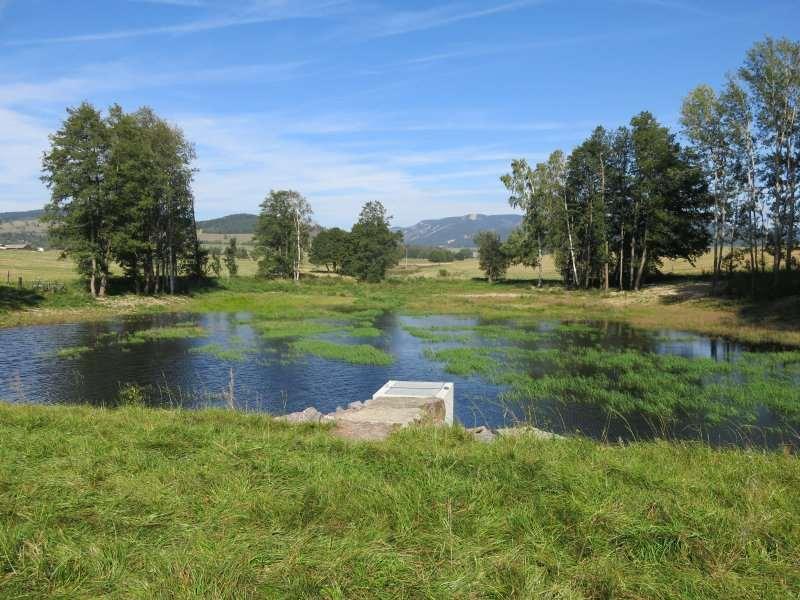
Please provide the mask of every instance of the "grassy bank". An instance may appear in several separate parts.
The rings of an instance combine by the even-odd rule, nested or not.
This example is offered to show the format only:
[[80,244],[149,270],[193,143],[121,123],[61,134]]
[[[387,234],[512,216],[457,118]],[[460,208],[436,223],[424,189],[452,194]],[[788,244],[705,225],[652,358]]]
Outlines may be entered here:
[[23,407],[0,405],[0,596],[13,598],[126,596],[141,597],[473,598],[477,597],[628,598],[779,598],[800,594],[800,495],[800,465],[795,457],[754,452],[713,450],[699,445],[648,443],[613,448],[578,439],[561,442],[506,439],[487,446],[470,440],[457,430],[408,430],[383,443],[346,443],[315,427],[292,427],[261,416],[215,411],[173,412],[131,408],[115,409]]
[[[63,293],[36,293],[0,285],[0,327],[30,324],[110,319],[123,315],[170,311],[197,312],[221,311],[234,312],[256,312],[266,318],[296,320],[340,315],[352,305],[359,310],[396,310],[411,314],[442,314],[471,315],[489,319],[511,318],[516,319],[619,320],[648,329],[671,328],[722,336],[753,343],[774,343],[800,347],[800,302],[797,297],[755,303],[709,297],[710,287],[706,280],[691,278],[653,285],[638,293],[564,290],[556,280],[541,290],[532,286],[533,270],[511,274],[519,279],[495,285],[471,278],[479,274],[475,260],[459,262],[449,277],[427,277],[428,267],[411,264],[407,270],[401,265],[392,274],[392,279],[380,284],[358,284],[346,278],[314,276],[300,283],[263,281],[250,276],[216,280],[209,287],[196,289],[188,295],[149,297],[121,295],[94,301],[73,281]],[[682,274],[684,266],[676,263],[667,266]],[[62,276],[66,263],[59,260],[57,268]],[[46,260],[37,253],[29,253],[37,260]]]

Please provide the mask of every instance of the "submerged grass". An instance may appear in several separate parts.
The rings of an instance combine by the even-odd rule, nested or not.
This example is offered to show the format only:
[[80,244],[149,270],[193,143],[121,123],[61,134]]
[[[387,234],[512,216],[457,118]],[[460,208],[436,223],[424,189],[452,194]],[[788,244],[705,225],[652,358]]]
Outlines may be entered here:
[[[774,428],[796,432],[800,431],[800,351],[765,353],[744,352],[728,361],[657,354],[630,349],[614,349],[566,344],[559,347],[531,349],[519,346],[477,347],[458,347],[439,350],[425,349],[426,358],[444,363],[447,372],[463,376],[481,376],[494,383],[506,386],[502,399],[517,406],[534,407],[547,402],[588,404],[599,407],[609,415],[620,416],[637,414],[655,418],[666,424],[688,418],[707,427],[731,421],[739,426],[753,425],[767,408],[775,419]],[[508,340],[519,341],[525,337],[512,333]],[[570,334],[578,330],[571,327]]]
[[311,354],[326,359],[346,362],[354,364],[373,365],[388,365],[394,363],[394,358],[389,354],[368,344],[341,344],[324,340],[310,339],[302,339],[292,344],[292,350],[302,354]]
[[204,337],[208,334],[204,329],[193,324],[178,324],[168,327],[160,327],[147,329],[136,331],[123,338],[118,342],[124,344],[132,339],[136,340],[153,341],[183,339]]
[[800,596],[800,494],[800,463],[796,457],[739,450],[716,450],[697,444],[640,443],[612,447],[577,438],[554,443],[531,438],[501,439],[489,445],[473,441],[457,428],[406,430],[381,443],[353,443],[337,439],[316,426],[291,426],[266,417],[225,411],[168,411],[126,407],[116,410],[0,405],[0,596],[11,598],[76,597],[180,598],[787,598]]
[[370,325],[359,325],[348,329],[347,332],[350,335],[354,337],[379,337],[383,335],[383,332],[379,329]]
[[312,336],[336,331],[342,329],[342,326],[322,322],[297,319],[278,319],[272,320],[259,321],[253,324],[254,328],[258,331],[261,336],[268,339],[299,338]]
[[252,350],[238,346],[231,347],[216,343],[202,345],[188,349],[190,353],[199,354],[207,354],[215,357],[223,361],[238,362],[244,361]]
[[59,349],[56,354],[60,358],[76,358],[92,350],[92,348],[85,346],[73,346]]

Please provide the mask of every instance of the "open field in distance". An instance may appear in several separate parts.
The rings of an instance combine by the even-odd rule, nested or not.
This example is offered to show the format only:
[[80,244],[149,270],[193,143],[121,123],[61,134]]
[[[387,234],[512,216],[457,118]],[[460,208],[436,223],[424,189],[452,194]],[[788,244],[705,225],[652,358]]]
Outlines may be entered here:
[[[21,275],[26,282],[38,280],[62,281],[66,282],[78,279],[74,262],[70,259],[60,259],[60,250],[48,250],[44,252],[7,250],[0,252],[0,273],[4,284],[7,278],[14,284]],[[428,277],[441,278],[440,270],[445,270],[447,278],[467,279],[483,277],[476,258],[460,261],[444,263],[434,263],[424,259],[402,259],[398,265],[391,270],[390,275],[396,277]],[[666,261],[663,272],[683,275],[694,275],[709,271],[711,267],[711,255],[707,254],[701,257],[694,266],[686,261]],[[537,279],[537,270],[521,265],[514,265],[508,270],[507,279]],[[250,259],[238,259],[239,271],[240,276],[254,276],[257,271],[257,261]],[[543,270],[544,277],[550,280],[561,278],[553,263],[552,257],[548,255],[544,259]],[[304,272],[320,276],[329,275],[324,268],[305,263]]]

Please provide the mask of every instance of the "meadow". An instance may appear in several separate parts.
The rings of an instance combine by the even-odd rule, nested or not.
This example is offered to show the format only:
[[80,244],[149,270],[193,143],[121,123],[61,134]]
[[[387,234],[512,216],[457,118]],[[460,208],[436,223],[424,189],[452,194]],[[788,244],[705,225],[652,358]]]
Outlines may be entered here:
[[334,438],[321,426],[291,426],[264,416],[226,411],[162,411],[131,406],[114,409],[17,406],[0,405],[0,596],[19,598],[64,597],[197,598],[789,598],[800,592],[799,526],[800,468],[795,457],[776,453],[711,449],[702,445],[659,442],[614,446],[583,440],[543,441],[528,437],[502,439],[490,445],[474,441],[458,428],[406,430],[381,443],[349,442]]
[[721,336],[752,343],[770,343],[792,346],[800,345],[800,305],[795,297],[759,302],[710,296],[710,284],[703,274],[707,257],[701,257],[693,271],[679,261],[665,265],[674,273],[638,293],[594,290],[564,290],[552,269],[545,272],[546,286],[535,288],[536,271],[518,265],[509,272],[509,280],[492,285],[481,279],[476,259],[450,263],[431,263],[427,261],[401,261],[384,283],[366,285],[306,265],[301,283],[255,279],[256,261],[240,260],[240,277],[212,279],[210,284],[178,296],[141,297],[122,293],[94,301],[85,293],[69,260],[60,260],[57,253],[2,251],[0,255],[0,272],[9,271],[12,283],[15,273],[22,273],[27,280],[50,279],[66,282],[66,292],[40,294],[0,285],[0,326],[109,319],[123,315],[170,311],[208,312],[212,311],[273,310],[273,302],[290,304],[301,315],[308,315],[335,295],[348,302],[373,302],[412,314],[436,314],[473,315],[485,318],[556,318],[572,320],[618,320],[646,329],[671,328]]
[[[738,598],[791,597],[800,593],[799,464],[793,452],[708,447],[700,442],[661,441],[614,444],[576,436],[557,442],[523,436],[479,444],[462,427],[405,430],[380,443],[349,442],[335,438],[322,426],[291,426],[262,414],[225,410],[161,410],[144,407],[141,389],[123,388],[111,408],[0,405],[0,598],[70,597],[525,598]],[[0,308],[0,326],[109,319],[147,313],[247,313],[254,329],[265,339],[289,340],[292,351],[360,365],[386,365],[392,357],[365,342],[376,333],[375,320],[387,311],[411,315],[461,315],[481,318],[478,327],[406,327],[405,331],[429,344],[428,354],[451,372],[508,383],[512,402],[551,393],[579,396],[615,412],[646,409],[656,422],[675,411],[715,409],[722,420],[758,401],[797,418],[797,402],[789,381],[800,363],[795,350],[743,356],[743,380],[725,363],[591,349],[593,330],[581,321],[625,322],[647,330],[673,329],[702,332],[748,342],[800,347],[797,307],[709,297],[705,279],[676,277],[635,293],[564,290],[549,271],[547,286],[536,289],[532,269],[494,286],[477,279],[477,261],[437,265],[418,260],[400,264],[382,284],[366,285],[309,271],[301,283],[225,277],[178,297],[143,298],[122,294],[93,302],[78,286],[70,265],[51,254],[26,253],[13,267],[62,277],[68,291],[23,301],[11,294]],[[97,343],[124,346],[206,336],[204,329],[182,323],[103,338]],[[525,345],[543,335],[527,327],[544,319],[567,321],[555,333],[588,337],[588,349],[531,351]],[[211,342],[192,349],[232,363],[246,359],[249,347]],[[563,374],[537,378],[520,370],[520,361],[545,363]],[[340,344],[316,337],[333,331],[364,338],[359,344]],[[76,345],[55,359],[74,362],[97,348]],[[492,348],[458,346],[476,335]],[[699,383],[716,377],[719,385],[699,394]],[[719,403],[714,395],[735,392],[735,402]],[[0,253],[8,269],[14,256]]]

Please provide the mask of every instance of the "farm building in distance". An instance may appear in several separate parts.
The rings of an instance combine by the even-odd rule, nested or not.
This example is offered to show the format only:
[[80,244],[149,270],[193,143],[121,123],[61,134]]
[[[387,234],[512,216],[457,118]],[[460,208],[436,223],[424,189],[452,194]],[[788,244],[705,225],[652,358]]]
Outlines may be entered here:
[[26,243],[19,244],[0,244],[0,250],[35,250],[41,252],[45,249],[39,247],[34,247],[30,244]]

